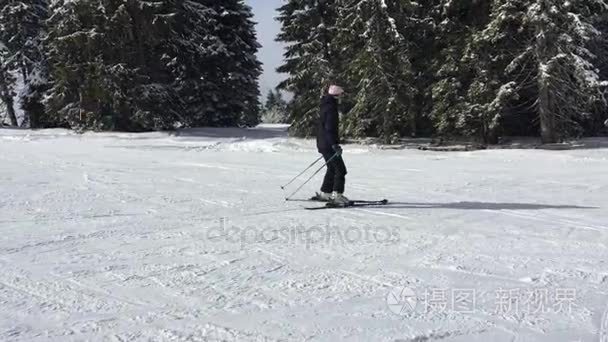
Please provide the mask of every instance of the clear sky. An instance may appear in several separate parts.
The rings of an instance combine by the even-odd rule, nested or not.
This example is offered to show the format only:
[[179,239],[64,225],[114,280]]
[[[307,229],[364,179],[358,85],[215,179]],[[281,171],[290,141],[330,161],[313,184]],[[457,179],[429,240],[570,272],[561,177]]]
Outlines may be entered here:
[[264,99],[269,89],[272,89],[286,76],[275,73],[275,69],[282,64],[283,56],[283,45],[274,41],[280,29],[280,24],[273,18],[277,15],[276,8],[281,6],[282,0],[245,0],[246,3],[252,7],[255,17],[258,39],[262,47],[258,55],[259,59],[264,65],[264,73],[260,80],[260,86]]

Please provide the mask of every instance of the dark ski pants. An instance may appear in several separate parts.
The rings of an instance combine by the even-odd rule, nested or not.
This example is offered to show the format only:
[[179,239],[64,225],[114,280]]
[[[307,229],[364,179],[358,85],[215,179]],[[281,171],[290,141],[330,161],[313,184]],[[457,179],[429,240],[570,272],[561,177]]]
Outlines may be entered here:
[[345,177],[347,173],[347,170],[342,157],[336,157],[330,161],[331,157],[336,153],[332,152],[330,153],[322,153],[325,161],[329,161],[324,179],[321,189],[321,191],[326,193],[330,193],[334,191],[339,193],[343,193],[345,188]]

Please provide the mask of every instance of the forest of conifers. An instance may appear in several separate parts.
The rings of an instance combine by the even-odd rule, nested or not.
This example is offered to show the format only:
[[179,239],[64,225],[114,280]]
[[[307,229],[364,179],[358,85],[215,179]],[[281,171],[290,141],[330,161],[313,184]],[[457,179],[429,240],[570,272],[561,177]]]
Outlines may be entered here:
[[501,135],[542,136],[544,142],[554,142],[570,137],[599,134],[607,117],[605,93],[608,76],[607,51],[607,4],[601,0],[430,0],[426,1],[368,0],[289,0],[280,9],[280,20],[283,26],[279,40],[287,43],[286,63],[279,69],[290,76],[280,87],[295,94],[290,109],[293,132],[307,136],[314,130],[319,90],[329,83],[336,82],[344,86],[348,95],[343,101],[344,127],[349,136],[377,136],[388,142],[407,136],[435,135],[472,137],[487,142],[496,142]]
[[[294,136],[314,135],[320,96],[330,83],[340,83],[347,92],[341,103],[343,132],[349,137],[377,137],[388,143],[410,136],[464,136],[493,144],[502,136],[538,136],[548,143],[574,137],[602,134],[607,116],[606,88],[608,77],[607,47],[608,7],[603,0],[431,0],[418,2],[405,0],[285,0],[276,14],[282,28],[277,40],[285,44],[284,64],[277,69],[287,77],[277,88],[292,94],[286,109]],[[255,126],[261,119],[259,80],[262,69],[256,55],[259,48],[252,11],[242,0],[165,0],[153,1],[131,0],[0,0],[0,109],[9,124],[35,128],[66,127],[78,130],[159,130],[199,126]],[[25,114],[18,119],[16,109]]]

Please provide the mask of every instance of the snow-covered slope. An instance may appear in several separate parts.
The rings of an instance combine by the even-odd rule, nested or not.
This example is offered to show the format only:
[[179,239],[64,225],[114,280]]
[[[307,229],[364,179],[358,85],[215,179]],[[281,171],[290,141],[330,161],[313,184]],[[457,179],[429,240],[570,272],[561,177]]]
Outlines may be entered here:
[[[298,202],[284,202],[280,187],[317,157],[312,141],[285,138],[284,126],[244,130],[201,129],[174,133],[78,135],[62,130],[0,130],[0,341],[351,341],[608,341],[608,149],[584,149],[569,151],[509,150],[445,153],[344,146],[348,169],[347,195],[355,199],[391,199],[391,206],[308,212]],[[304,198],[318,189],[319,177],[300,194]]]

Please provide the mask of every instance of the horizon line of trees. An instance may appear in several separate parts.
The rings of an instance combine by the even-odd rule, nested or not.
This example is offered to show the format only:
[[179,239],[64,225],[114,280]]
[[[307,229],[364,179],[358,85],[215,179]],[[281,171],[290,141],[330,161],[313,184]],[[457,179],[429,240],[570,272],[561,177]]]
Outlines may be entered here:
[[545,143],[557,142],[570,137],[599,134],[604,128],[607,113],[606,89],[608,85],[608,4],[602,0],[468,0],[464,1],[432,0],[421,2],[406,0],[288,0],[278,10],[282,29],[277,40],[286,44],[285,63],[276,70],[289,76],[278,88],[294,95],[289,107],[292,135],[313,136],[317,114],[319,98],[330,83],[339,83],[348,91],[343,102],[345,135],[355,137],[378,137],[389,143],[406,136],[466,136],[495,144],[500,136],[511,135],[540,136]]
[[[505,135],[540,136],[544,142],[554,142],[573,137],[598,134],[603,131],[608,109],[605,93],[608,86],[608,4],[603,0],[468,0],[464,1],[430,0],[423,3],[407,0],[287,0],[278,10],[282,29],[276,40],[286,44],[284,64],[276,70],[288,76],[261,106],[258,80],[262,69],[256,55],[259,49],[251,8],[241,0],[144,1],[140,0],[0,0],[0,106],[10,123],[34,128],[66,127],[78,130],[158,130],[197,126],[254,126],[261,121],[290,122],[293,136],[313,136],[320,97],[331,83],[340,83],[348,92],[342,103],[344,134],[350,137],[378,137],[389,143],[408,136],[466,136],[493,143]],[[294,98],[286,104],[279,91],[290,91]],[[22,123],[17,121],[16,105],[25,113]]]

